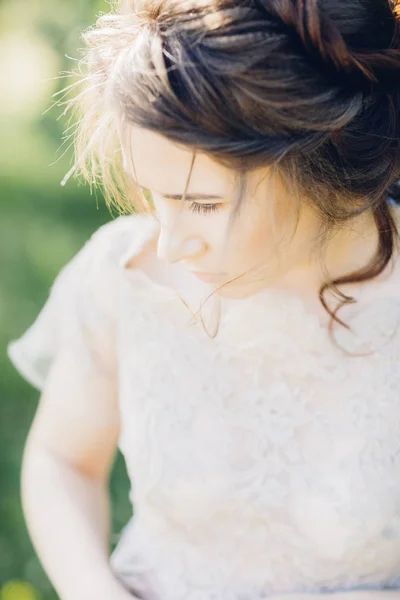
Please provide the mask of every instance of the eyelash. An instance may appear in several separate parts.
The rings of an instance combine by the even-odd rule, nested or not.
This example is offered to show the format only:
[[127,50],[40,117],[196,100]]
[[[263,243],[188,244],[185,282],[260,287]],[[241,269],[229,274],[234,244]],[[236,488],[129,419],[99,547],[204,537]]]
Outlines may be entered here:
[[221,205],[217,203],[213,204],[204,204],[193,202],[189,207],[189,208],[193,213],[200,214],[206,214],[218,211],[219,210]]

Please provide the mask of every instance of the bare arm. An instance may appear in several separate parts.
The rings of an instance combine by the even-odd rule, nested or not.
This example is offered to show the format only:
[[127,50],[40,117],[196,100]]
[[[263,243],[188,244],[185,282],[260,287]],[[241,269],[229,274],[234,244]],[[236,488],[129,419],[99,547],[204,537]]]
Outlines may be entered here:
[[[22,472],[22,502],[28,529],[39,557],[61,600],[134,600],[134,595],[126,591],[115,579],[109,565],[109,509],[108,480],[115,454],[120,427],[116,383],[93,368],[92,372],[75,360],[73,350],[64,349],[57,357],[50,372],[25,448]],[[292,594],[270,595],[271,600],[326,600],[329,596],[336,600],[400,600],[400,590],[338,592],[333,594]]]
[[109,527],[110,523],[108,481],[116,450],[119,431],[116,384],[94,367],[92,371],[75,359],[73,348],[61,351],[52,365],[24,451],[21,479],[22,504],[27,525],[33,544],[46,572],[61,600],[101,599],[108,600],[132,600],[133,595],[124,590],[114,577],[109,564]]

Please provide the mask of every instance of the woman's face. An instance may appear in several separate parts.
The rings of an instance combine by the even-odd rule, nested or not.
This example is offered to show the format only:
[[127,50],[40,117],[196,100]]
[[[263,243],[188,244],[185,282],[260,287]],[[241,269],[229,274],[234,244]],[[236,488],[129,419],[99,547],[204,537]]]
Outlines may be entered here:
[[[180,262],[198,277],[216,287],[238,277],[237,281],[230,283],[224,289],[227,295],[244,295],[273,282],[294,266],[305,260],[309,250],[309,239],[316,226],[303,217],[301,226],[290,243],[285,242],[281,253],[277,252],[279,239],[289,230],[289,236],[294,231],[288,227],[295,212],[288,205],[288,198],[276,182],[274,188],[269,183],[266,169],[249,174],[242,207],[236,219],[230,221],[238,186],[238,180],[234,172],[216,163],[204,154],[197,154],[184,203],[180,200],[185,189],[193,158],[193,151],[180,148],[165,138],[147,130],[132,127],[130,138],[129,147],[123,143],[124,169],[143,188],[151,192],[157,216],[161,225],[158,247],[158,258],[168,263]],[[273,203],[275,203],[275,219],[273,219]]]

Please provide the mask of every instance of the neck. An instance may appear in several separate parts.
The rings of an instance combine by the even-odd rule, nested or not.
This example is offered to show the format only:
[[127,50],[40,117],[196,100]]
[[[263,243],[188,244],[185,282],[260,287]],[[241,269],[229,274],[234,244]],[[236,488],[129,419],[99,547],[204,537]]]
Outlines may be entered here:
[[[364,214],[330,236],[323,249],[321,258],[321,251],[316,242],[314,233],[314,240],[311,244],[308,237],[308,251],[305,259],[273,277],[263,278],[258,271],[253,280],[249,279],[240,286],[227,286],[221,291],[221,295],[234,298],[249,296],[266,289],[278,290],[302,298],[305,303],[317,311],[324,310],[319,299],[319,291],[321,287],[325,283],[356,272],[366,267],[373,259],[378,248],[379,236],[372,214]],[[380,276],[366,282],[346,284],[342,287],[338,286],[344,293],[357,295],[358,291],[372,281],[376,284],[386,274],[382,272]],[[395,209],[392,213],[400,232],[400,209]],[[309,222],[309,231],[316,231],[316,225]],[[295,256],[300,254],[297,246],[294,252]],[[306,244],[307,233],[301,244]]]
[[372,215],[368,214],[361,217],[331,235],[322,250],[314,243],[308,258],[287,272],[277,283],[278,287],[297,294],[318,296],[319,291],[323,284],[358,271],[364,268],[371,262],[377,251],[379,240],[379,235]]

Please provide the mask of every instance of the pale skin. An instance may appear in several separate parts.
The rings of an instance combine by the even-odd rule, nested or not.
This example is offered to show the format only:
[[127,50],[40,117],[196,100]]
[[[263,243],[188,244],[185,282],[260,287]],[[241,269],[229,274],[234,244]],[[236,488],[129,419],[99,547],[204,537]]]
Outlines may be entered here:
[[[107,377],[95,370],[88,374],[75,358],[74,347],[67,347],[57,355],[47,379],[25,448],[21,481],[23,506],[27,524],[37,552],[61,600],[132,600],[133,596],[116,581],[109,567],[109,500],[107,486],[116,451],[120,427],[115,359],[109,356],[114,375]],[[197,156],[188,193],[205,194],[213,197],[194,202],[208,205],[208,212],[201,212],[188,201],[183,205],[156,192],[181,195],[184,191],[192,154],[149,132],[135,129],[132,148],[123,147],[126,169],[142,186],[152,190],[160,229],[151,260],[137,261],[137,267],[150,269],[149,275],[162,278],[167,265],[172,265],[184,284],[194,280],[190,270],[226,274],[213,280],[212,285],[216,286],[260,264],[260,256],[272,257],[271,228],[265,216],[265,189],[261,183],[257,188],[261,173],[255,174],[250,187],[250,197],[225,246],[225,232],[228,226],[234,175],[202,154]],[[317,310],[313,296],[320,282],[321,273],[311,254],[315,222],[312,214],[304,209],[298,230],[290,245],[284,247],[280,260],[272,258],[253,274],[225,287],[221,293],[238,298],[248,295],[265,286],[280,286],[302,297]],[[330,272],[334,275],[362,266],[373,252],[375,240],[370,223],[360,222],[335,238],[328,254]],[[355,591],[334,593],[338,600],[380,600],[400,598],[400,590],[386,591]],[[327,594],[289,594],[292,600],[310,600]],[[283,188],[277,190],[282,207],[290,207],[290,198],[282,196]],[[278,217],[284,222],[285,209]],[[209,207],[220,203],[218,209]]]
[[[178,146],[158,134],[134,127],[124,127],[120,131],[125,171],[142,188],[151,192],[160,226],[157,249],[154,255],[154,271],[164,278],[165,265],[171,265],[183,285],[191,286],[193,281],[192,272],[212,273],[207,279],[211,290],[217,290],[220,295],[238,298],[252,294],[266,287],[278,288],[300,296],[308,307],[319,316],[322,324],[328,324],[329,317],[318,298],[319,287],[327,279],[317,251],[318,217],[305,200],[301,205],[299,222],[295,232],[293,199],[277,176],[272,181],[269,168],[259,169],[249,174],[245,200],[238,218],[229,229],[237,182],[234,172],[220,165],[204,154],[197,153],[186,196],[194,199],[183,202],[178,199],[184,193],[193,157],[193,151]],[[378,235],[371,215],[366,214],[334,233],[327,244],[324,265],[331,279],[357,270],[366,265],[376,252]],[[351,284],[342,290],[346,293],[356,293],[361,284]],[[365,287],[376,287],[383,274]],[[275,223],[272,218],[272,204],[275,203]],[[169,195],[179,197],[172,200]],[[202,195],[210,196],[202,200]]]

